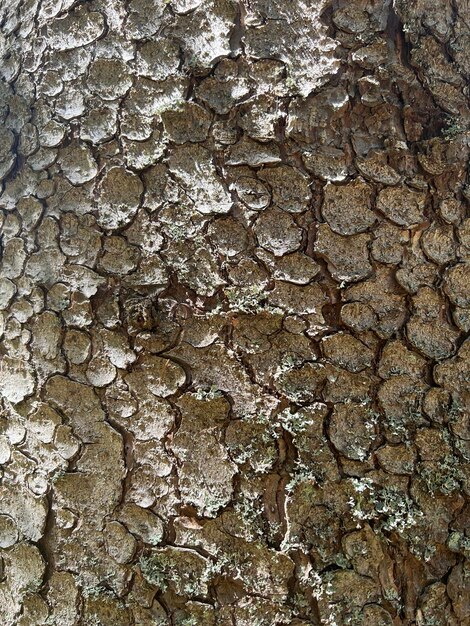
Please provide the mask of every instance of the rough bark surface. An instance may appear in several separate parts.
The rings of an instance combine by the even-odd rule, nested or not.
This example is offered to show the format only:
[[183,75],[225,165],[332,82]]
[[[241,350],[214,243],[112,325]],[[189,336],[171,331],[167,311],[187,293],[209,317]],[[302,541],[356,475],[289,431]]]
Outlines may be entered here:
[[140,0],[0,0],[0,157],[2,238],[0,268],[1,373],[0,458],[0,609],[2,626],[405,626],[462,626],[470,624],[470,341],[470,222],[468,211],[470,16],[468,0]]

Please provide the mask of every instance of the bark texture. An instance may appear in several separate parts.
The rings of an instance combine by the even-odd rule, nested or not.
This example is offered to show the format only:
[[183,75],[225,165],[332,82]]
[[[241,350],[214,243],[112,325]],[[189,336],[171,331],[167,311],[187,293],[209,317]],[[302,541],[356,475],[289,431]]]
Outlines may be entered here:
[[1,398],[0,433],[0,609],[2,626],[468,626],[470,622],[470,341],[470,222],[468,211],[470,16],[468,0],[249,0],[0,0],[0,156],[2,241],[0,266]]

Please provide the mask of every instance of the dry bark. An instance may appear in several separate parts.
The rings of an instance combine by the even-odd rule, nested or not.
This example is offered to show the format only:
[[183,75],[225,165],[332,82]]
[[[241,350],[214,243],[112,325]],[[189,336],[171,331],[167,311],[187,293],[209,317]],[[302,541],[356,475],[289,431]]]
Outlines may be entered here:
[[1,402],[0,429],[0,609],[2,626],[462,626],[470,624],[470,342],[469,100],[469,0],[68,0],[0,0],[0,156],[2,241],[0,262]]

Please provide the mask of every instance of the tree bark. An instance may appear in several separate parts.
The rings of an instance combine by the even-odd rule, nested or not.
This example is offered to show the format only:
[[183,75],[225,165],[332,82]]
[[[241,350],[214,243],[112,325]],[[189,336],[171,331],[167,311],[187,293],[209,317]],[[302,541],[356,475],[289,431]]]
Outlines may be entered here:
[[468,0],[241,0],[0,0],[1,63],[0,192],[2,239],[0,264],[1,400],[0,431],[0,606],[3,626],[400,626],[462,626],[470,624],[470,446],[470,317],[469,120],[468,91],[470,23]]

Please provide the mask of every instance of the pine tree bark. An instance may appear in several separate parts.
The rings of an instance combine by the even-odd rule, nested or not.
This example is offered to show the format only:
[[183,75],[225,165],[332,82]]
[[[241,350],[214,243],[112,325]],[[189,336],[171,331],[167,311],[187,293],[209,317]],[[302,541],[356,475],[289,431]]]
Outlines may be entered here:
[[462,626],[470,624],[470,428],[470,330],[469,95],[469,0],[269,0],[0,0],[0,161],[2,238],[0,260],[1,404],[0,427],[0,606],[3,626],[360,626]]

